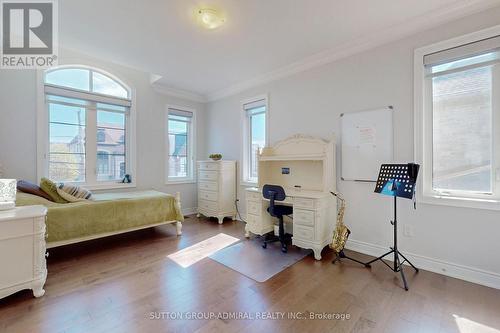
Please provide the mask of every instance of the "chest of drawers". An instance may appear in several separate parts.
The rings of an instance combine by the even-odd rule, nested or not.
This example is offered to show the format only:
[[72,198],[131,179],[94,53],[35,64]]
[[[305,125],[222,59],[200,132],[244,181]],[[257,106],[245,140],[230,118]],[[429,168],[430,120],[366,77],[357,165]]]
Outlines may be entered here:
[[0,212],[0,298],[4,297],[24,289],[32,289],[35,297],[41,297],[44,293],[43,287],[45,283],[47,275],[46,260],[45,261],[46,248],[45,237],[46,229],[45,218],[47,210],[44,206],[26,206]]
[[209,217],[216,217],[221,225],[225,217],[230,217],[234,220],[236,216],[235,202],[236,198],[236,161],[228,161],[223,160],[219,161],[197,161],[198,183],[198,216],[203,215]]

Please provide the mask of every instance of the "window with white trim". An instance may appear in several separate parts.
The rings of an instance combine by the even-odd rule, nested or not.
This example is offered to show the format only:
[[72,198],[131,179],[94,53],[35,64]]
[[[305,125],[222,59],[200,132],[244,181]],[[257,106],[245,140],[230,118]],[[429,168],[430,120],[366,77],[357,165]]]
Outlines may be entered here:
[[422,141],[423,187],[424,195],[435,198],[495,202],[500,200],[500,36],[492,36],[420,55],[423,62],[423,97],[420,136]]
[[117,80],[105,73],[98,70],[84,67],[64,67],[44,72],[45,117],[48,129],[45,147],[43,170],[41,174],[57,182],[66,182],[77,183],[91,187],[108,184],[115,184],[122,180],[125,174],[132,174],[130,150],[131,136],[129,132],[130,122],[130,111],[132,103],[130,90]]
[[258,153],[266,146],[268,137],[267,128],[267,116],[268,112],[267,107],[267,98],[261,97],[250,101],[243,103],[244,119],[244,131],[243,150],[244,154],[243,159],[243,181],[247,183],[257,183],[258,179]]
[[167,177],[169,182],[188,181],[192,181],[194,178],[194,152],[193,127],[193,112],[176,108],[168,107],[168,114],[167,124],[168,132],[168,144]]

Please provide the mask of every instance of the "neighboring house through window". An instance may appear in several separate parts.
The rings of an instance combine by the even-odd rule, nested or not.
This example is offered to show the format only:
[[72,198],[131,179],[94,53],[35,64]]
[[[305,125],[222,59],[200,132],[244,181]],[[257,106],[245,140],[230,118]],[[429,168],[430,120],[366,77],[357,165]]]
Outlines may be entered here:
[[39,166],[39,174],[55,181],[78,183],[91,187],[104,187],[108,184],[115,184],[123,178],[126,173],[132,174],[132,152],[130,148],[132,141],[131,130],[131,113],[132,101],[130,89],[115,78],[97,69],[75,66],[67,66],[49,70],[44,73],[44,90],[45,108],[39,130],[43,136],[41,160]]
[[168,150],[168,158],[166,162],[167,166],[167,181],[171,182],[194,181],[194,137],[193,133],[194,121],[194,115],[193,110],[188,110],[178,107],[167,107],[167,120],[168,138],[167,142]]
[[500,198],[500,47],[500,37],[498,33],[491,35],[484,35],[485,31],[473,34],[417,50],[415,60],[417,85],[416,98],[419,102],[416,106],[418,121],[417,137],[418,141],[417,153],[423,166],[423,190],[424,198],[434,202],[463,204],[485,207],[492,203],[498,202]]
[[243,166],[242,170],[243,176],[243,183],[254,184],[258,182],[258,153],[267,145],[268,135],[267,131],[268,125],[268,115],[267,96],[261,96],[253,98],[242,103],[243,113],[244,111],[243,134]]

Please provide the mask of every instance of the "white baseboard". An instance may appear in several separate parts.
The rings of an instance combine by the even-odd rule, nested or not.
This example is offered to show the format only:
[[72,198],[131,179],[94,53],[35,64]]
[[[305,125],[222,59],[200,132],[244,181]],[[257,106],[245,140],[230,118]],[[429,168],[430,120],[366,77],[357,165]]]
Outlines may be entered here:
[[195,208],[182,208],[181,211],[182,209],[182,214],[185,216],[195,214],[197,213],[197,207],[193,207]]
[[[497,289],[500,289],[500,274],[476,268],[445,261],[424,256],[401,251],[414,265],[421,269],[463,280],[474,283]],[[349,239],[346,245],[346,249],[372,256],[377,257],[389,251],[389,248],[374,244],[356,240]],[[184,215],[197,214],[197,207],[182,209]],[[241,221],[238,215],[237,220]],[[246,216],[245,215],[242,211],[242,216]]]
[[[500,274],[458,264],[447,262],[440,260],[423,256],[401,251],[417,268],[452,277],[479,284],[496,289],[500,289]],[[388,248],[378,245],[355,240],[347,240],[346,249],[377,257],[389,251]]]
[[[197,207],[193,207],[195,208],[190,208],[182,209],[182,212],[184,216],[188,215],[197,214],[198,212]],[[244,222],[239,216],[240,215],[236,214],[236,220]],[[246,216],[246,213],[242,213],[241,216]]]

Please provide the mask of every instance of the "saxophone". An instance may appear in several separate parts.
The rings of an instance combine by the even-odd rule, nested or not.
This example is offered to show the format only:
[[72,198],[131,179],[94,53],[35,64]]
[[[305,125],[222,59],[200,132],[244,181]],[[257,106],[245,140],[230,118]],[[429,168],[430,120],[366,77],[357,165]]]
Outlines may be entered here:
[[329,192],[335,196],[340,203],[340,207],[338,211],[335,230],[333,236],[332,243],[328,246],[338,255],[344,248],[347,240],[350,233],[350,230],[345,226],[343,222],[345,209],[346,204],[340,193]]

